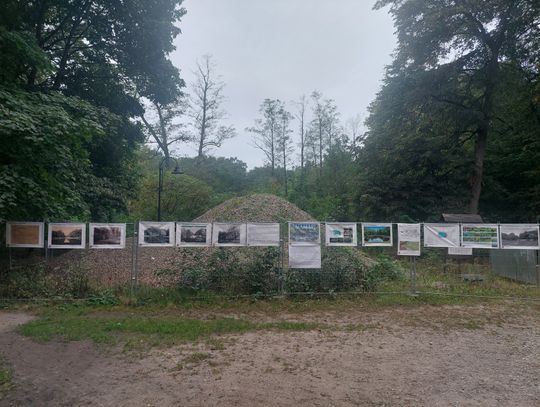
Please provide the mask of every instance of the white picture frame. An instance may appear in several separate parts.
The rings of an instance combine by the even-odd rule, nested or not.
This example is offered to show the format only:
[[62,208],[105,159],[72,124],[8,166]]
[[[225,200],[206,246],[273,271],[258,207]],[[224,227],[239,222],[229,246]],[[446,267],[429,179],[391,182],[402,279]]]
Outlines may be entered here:
[[[212,245],[212,223],[196,222],[176,222],[176,247],[207,247]],[[202,241],[203,233],[202,235],[202,230],[204,230],[204,241]]]
[[350,222],[327,222],[325,225],[325,242],[326,246],[334,246],[355,247],[358,245],[357,228],[357,224]]
[[48,238],[47,240],[49,249],[86,249],[86,223],[48,223],[47,228],[48,229],[47,234]]
[[[369,247],[393,247],[393,223],[362,223],[362,246]],[[371,228],[375,233],[377,229],[381,229],[380,237],[368,237],[366,232],[369,231],[371,236]],[[382,233],[382,229],[389,230],[389,241],[384,241],[387,237],[387,233]]]
[[[44,248],[44,222],[6,222],[6,247],[23,248]],[[30,236],[31,233],[35,236]]]
[[[89,248],[94,249],[124,249],[126,242],[126,223],[89,223]],[[103,228],[103,236],[99,236],[99,230]],[[106,233],[108,228],[110,233]]]
[[140,221],[138,229],[138,244],[142,247],[173,247],[175,244],[175,222],[164,222]]

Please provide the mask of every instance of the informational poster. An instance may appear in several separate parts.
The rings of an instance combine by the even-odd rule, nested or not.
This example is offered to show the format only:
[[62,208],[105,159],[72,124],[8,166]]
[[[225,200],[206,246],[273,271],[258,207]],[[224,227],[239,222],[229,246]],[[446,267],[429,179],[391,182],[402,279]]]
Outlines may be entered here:
[[357,246],[357,227],[356,223],[326,223],[325,234],[325,240],[327,246]]
[[316,222],[289,222],[289,245],[320,245],[321,240],[320,237],[320,223]]
[[48,223],[48,248],[55,249],[84,249],[86,246],[86,223]]
[[175,222],[139,222],[139,246],[158,247],[169,247],[174,246],[175,232]]
[[321,269],[321,245],[289,245],[289,268],[306,269]]
[[534,224],[499,224],[500,234],[500,245],[502,249],[527,249],[538,250],[540,249],[539,240],[539,226]]
[[247,223],[247,242],[248,246],[280,246],[280,227],[279,223]]
[[246,224],[240,223],[213,223],[213,236],[212,241],[215,246],[246,246]]
[[498,225],[494,224],[461,224],[461,247],[478,248],[499,248],[499,236]]
[[125,248],[126,230],[126,225],[119,223],[89,223],[89,244],[90,248],[99,249],[121,249]]
[[447,248],[452,247],[460,247],[460,233],[459,224],[425,224],[424,225],[424,247],[443,247]]
[[211,237],[212,223],[176,223],[176,245],[183,247],[202,247],[211,245]]
[[32,248],[40,248],[44,247],[44,222],[8,222],[6,225],[6,245],[9,247]]
[[393,241],[392,224],[388,223],[362,223],[362,242],[363,246],[393,246]]
[[398,238],[398,255],[405,256],[420,256],[421,252],[420,245],[421,247],[421,231],[420,224],[397,224]]
[[473,248],[467,248],[459,247],[455,248],[453,247],[449,247],[448,250],[448,255],[457,256],[472,256],[473,252]]

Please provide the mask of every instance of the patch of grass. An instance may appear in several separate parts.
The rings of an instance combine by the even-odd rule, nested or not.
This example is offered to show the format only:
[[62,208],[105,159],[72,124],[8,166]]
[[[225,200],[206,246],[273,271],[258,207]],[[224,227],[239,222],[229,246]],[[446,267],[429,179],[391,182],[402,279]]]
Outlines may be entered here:
[[0,357],[0,400],[2,400],[10,389],[13,387],[13,376],[12,371],[7,365],[5,361]]
[[311,323],[283,321],[266,323],[259,323],[237,318],[191,319],[158,315],[149,316],[138,313],[125,316],[117,316],[115,312],[94,314],[79,309],[77,313],[70,309],[63,311],[57,311],[48,313],[41,318],[29,322],[17,328],[19,333],[39,341],[44,342],[57,338],[68,341],[89,339],[97,343],[114,343],[119,340],[123,342],[126,351],[152,346],[167,345],[198,341],[206,338],[209,346],[218,349],[223,349],[224,345],[216,336],[226,334],[242,333],[250,331],[263,330],[282,330],[289,331],[314,329],[320,325]]

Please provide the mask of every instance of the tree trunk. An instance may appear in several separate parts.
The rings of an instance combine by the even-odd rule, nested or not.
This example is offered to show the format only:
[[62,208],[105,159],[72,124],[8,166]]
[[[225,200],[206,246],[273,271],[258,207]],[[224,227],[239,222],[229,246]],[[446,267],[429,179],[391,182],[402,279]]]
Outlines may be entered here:
[[475,141],[473,173],[471,179],[471,199],[469,207],[470,214],[478,214],[480,196],[482,188],[483,168],[486,149],[487,141],[487,133],[488,129],[484,128],[479,131]]
[[487,67],[487,78],[482,109],[483,117],[480,123],[475,141],[474,160],[474,165],[471,180],[471,199],[469,205],[469,211],[473,214],[478,214],[479,208],[479,201],[481,196],[483,176],[484,161],[485,157],[487,142],[493,111],[493,100],[498,71],[498,52],[494,52]]

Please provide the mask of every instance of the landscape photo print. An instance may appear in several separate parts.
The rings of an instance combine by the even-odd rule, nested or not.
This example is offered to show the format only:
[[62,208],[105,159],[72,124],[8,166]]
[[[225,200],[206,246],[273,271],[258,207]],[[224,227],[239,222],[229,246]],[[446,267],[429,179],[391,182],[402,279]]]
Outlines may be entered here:
[[89,244],[90,248],[101,249],[121,249],[125,248],[126,232],[126,224],[118,223],[89,223]]
[[186,247],[194,247],[209,246],[211,243],[211,233],[212,227],[211,223],[176,223],[176,245]]
[[48,223],[48,248],[55,249],[84,249],[86,246],[86,224],[82,223]]
[[392,223],[362,223],[362,244],[365,246],[393,246],[393,240]]
[[213,223],[212,241],[213,245],[218,246],[246,246],[246,224],[242,223]]
[[139,246],[166,247],[174,246],[175,231],[175,226],[174,222],[139,222]]
[[539,224],[499,224],[500,232],[500,244],[502,249],[527,249],[538,250],[540,249],[539,240]]

